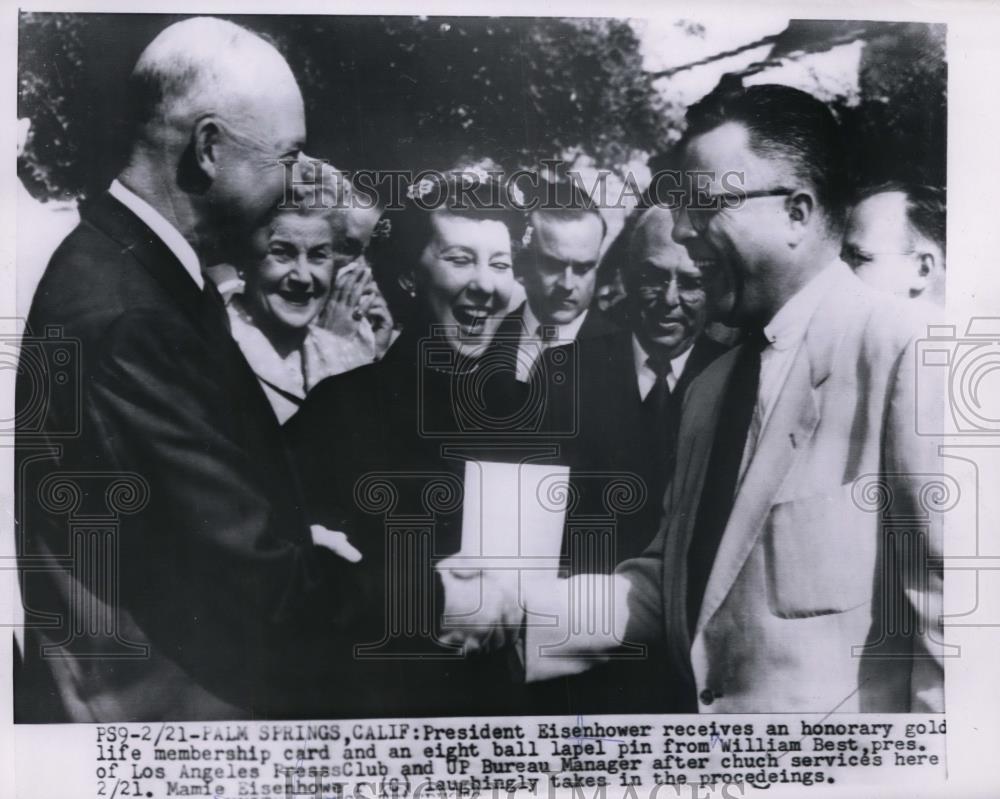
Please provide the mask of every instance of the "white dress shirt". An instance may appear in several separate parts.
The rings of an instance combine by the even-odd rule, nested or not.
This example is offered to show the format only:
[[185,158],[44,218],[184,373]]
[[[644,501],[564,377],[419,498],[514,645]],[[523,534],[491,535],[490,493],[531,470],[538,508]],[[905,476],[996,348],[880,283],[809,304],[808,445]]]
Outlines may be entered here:
[[542,350],[549,347],[564,345],[575,340],[590,310],[586,310],[570,322],[562,325],[545,324],[545,328],[552,328],[554,336],[542,339],[539,329],[542,325],[531,309],[530,304],[526,302],[523,317],[523,328],[519,342],[516,370],[516,379],[520,382],[528,382],[533,367]]
[[752,459],[758,441],[778,397],[786,381],[799,348],[803,342],[811,318],[843,267],[839,261],[827,267],[815,276],[783,305],[764,329],[764,335],[768,342],[761,355],[760,375],[757,398],[746,441],[737,484],[738,488]]
[[181,263],[201,290],[204,286],[204,279],[202,275],[200,260],[192,246],[175,227],[152,206],[116,179],[109,186],[109,193],[130,210],[156,234]]
[[[633,333],[632,340],[632,346],[640,399],[644,401],[657,382],[657,375],[648,362],[650,357],[637,338]],[[685,351],[670,360],[671,372],[666,376],[667,386],[672,394],[693,348],[689,346]]]

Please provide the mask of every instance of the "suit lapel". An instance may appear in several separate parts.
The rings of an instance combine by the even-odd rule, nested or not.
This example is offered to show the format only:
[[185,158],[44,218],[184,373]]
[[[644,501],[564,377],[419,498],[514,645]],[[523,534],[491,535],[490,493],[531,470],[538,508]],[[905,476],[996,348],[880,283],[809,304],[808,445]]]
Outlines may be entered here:
[[[811,319],[804,338],[795,355],[790,371],[758,440],[757,445],[738,492],[710,574],[696,627],[696,633],[701,630],[723,602],[760,535],[777,495],[799,453],[808,447],[820,419],[819,389],[829,376],[836,350],[847,326],[843,317],[851,313],[845,309],[857,306],[847,297],[856,280],[845,268],[845,274],[831,288]],[[706,460],[712,444],[710,439],[702,452]]]
[[800,346],[785,384],[758,441],[757,446],[738,492],[710,574],[700,612],[697,629],[701,629],[723,601],[758,538],[777,492],[794,460],[796,451],[808,442],[819,420],[819,413],[810,378],[810,368],[807,347]]
[[583,340],[591,338],[606,336],[617,332],[618,328],[594,305],[589,310],[577,334],[577,340]]
[[710,368],[706,368],[693,392],[686,397],[681,420],[675,467],[669,489],[667,528],[664,549],[663,578],[664,615],[669,652],[681,673],[690,673],[690,643],[686,606],[687,582],[686,558],[721,406],[721,402],[739,349],[734,349],[720,357]]
[[178,259],[164,242],[122,203],[106,192],[81,207],[81,215],[123,247],[123,251],[132,255],[160,285],[180,308],[195,321],[201,324],[205,320],[201,313],[202,293]]

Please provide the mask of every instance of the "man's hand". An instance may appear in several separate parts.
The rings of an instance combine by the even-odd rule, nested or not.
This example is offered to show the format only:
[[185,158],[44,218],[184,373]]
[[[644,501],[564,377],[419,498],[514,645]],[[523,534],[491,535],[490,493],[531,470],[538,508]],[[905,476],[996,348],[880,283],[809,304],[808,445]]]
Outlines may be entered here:
[[482,650],[495,652],[518,639],[524,612],[519,603],[519,572],[514,569],[470,569],[463,566],[460,555],[440,561],[436,567],[445,588],[445,608],[441,624],[443,641],[450,644],[461,645],[466,653]]

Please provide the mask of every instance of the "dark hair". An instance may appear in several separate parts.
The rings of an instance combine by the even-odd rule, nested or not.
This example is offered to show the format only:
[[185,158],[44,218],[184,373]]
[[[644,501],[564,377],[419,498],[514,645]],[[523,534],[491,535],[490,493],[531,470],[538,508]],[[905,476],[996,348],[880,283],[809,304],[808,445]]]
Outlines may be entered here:
[[536,214],[559,221],[575,221],[594,214],[602,224],[602,238],[607,232],[607,224],[593,198],[563,168],[551,175],[535,175],[533,180],[520,183],[525,197],[525,206],[530,209],[529,219]]
[[[533,226],[543,219],[558,223],[577,221],[592,216],[596,217],[601,225],[601,241],[607,234],[607,223],[591,196],[571,177],[565,173],[564,168],[553,174],[545,176],[537,174],[524,186],[525,206],[529,209],[527,220]],[[514,265],[517,274],[524,275],[531,267],[532,262],[529,249],[525,246],[515,259]],[[532,229],[531,239],[535,239]]]
[[414,301],[400,286],[398,278],[414,266],[433,234],[432,215],[438,213],[484,221],[498,221],[504,224],[510,233],[512,256],[516,258],[527,226],[524,214],[511,195],[509,185],[493,176],[460,171],[446,173],[430,172],[419,176],[420,180],[412,183],[401,205],[384,211],[376,224],[365,253],[374,277],[396,320],[404,321],[412,315]]
[[710,131],[727,122],[738,122],[748,131],[751,149],[761,157],[783,161],[791,166],[797,178],[807,182],[814,191],[827,219],[832,232],[839,232],[843,226],[847,198],[845,145],[841,128],[833,113],[823,102],[806,92],[784,85],[768,84],[746,87],[725,83],[689,109],[686,116],[688,125],[680,146],[685,147],[693,137]]
[[946,191],[939,187],[894,180],[890,180],[861,187],[854,197],[853,204],[856,204],[875,195],[894,192],[902,193],[906,199],[906,212],[909,223],[919,234],[934,242],[944,253],[946,249]]

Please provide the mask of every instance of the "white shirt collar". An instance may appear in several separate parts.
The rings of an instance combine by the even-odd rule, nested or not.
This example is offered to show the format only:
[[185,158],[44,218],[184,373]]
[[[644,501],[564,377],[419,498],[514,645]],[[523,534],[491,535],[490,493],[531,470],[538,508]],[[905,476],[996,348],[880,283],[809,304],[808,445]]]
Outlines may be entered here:
[[109,193],[130,210],[155,233],[181,263],[201,290],[204,286],[204,279],[199,258],[191,245],[171,223],[167,220],[151,205],[122,184],[119,180],[114,179],[109,188]]
[[[657,375],[648,363],[649,355],[634,333],[631,337],[634,361],[640,398],[644,400],[655,384]],[[667,377],[668,388],[673,391],[691,353],[693,348],[693,344],[681,353],[670,360],[671,366],[671,372]]]
[[[556,325],[548,325],[556,328],[556,338],[549,343],[556,344],[565,344],[575,340],[589,312],[588,308],[568,324]],[[533,312],[529,303],[525,301],[525,310],[523,315],[524,327],[523,335],[531,339],[538,339],[537,332],[541,322]]]
[[574,341],[587,316],[588,311],[584,311],[575,320],[563,325],[555,325],[555,338],[542,340],[538,333],[541,323],[532,311],[529,304],[525,301],[522,319],[523,325],[519,341],[519,350],[515,368],[516,372],[516,379],[521,382],[525,382],[529,380],[534,363],[543,349],[569,343]]
[[827,294],[830,283],[836,280],[842,267],[839,261],[825,268],[812,278],[782,306],[772,319],[764,328],[764,334],[771,346],[778,350],[785,350],[796,346],[804,337],[809,323],[817,308]]

